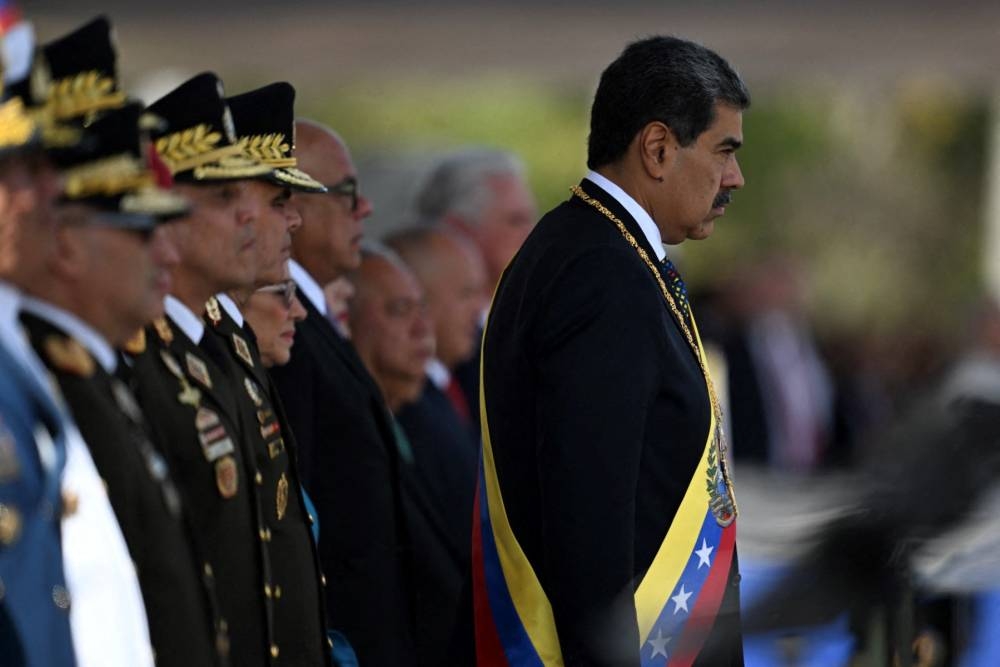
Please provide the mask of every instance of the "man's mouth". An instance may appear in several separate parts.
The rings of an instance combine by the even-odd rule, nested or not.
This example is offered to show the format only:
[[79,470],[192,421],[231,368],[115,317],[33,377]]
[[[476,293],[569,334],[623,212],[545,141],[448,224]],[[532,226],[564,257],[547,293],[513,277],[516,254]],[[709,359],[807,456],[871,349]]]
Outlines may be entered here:
[[716,196],[713,202],[713,209],[723,208],[727,206],[731,203],[732,197],[732,192],[728,190],[721,192]]

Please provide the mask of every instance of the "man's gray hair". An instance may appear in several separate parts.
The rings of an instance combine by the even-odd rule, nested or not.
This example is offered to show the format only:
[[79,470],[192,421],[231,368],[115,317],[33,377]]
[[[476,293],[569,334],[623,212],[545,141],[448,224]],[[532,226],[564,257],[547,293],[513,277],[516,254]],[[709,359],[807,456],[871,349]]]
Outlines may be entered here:
[[489,185],[489,178],[500,176],[524,177],[524,166],[520,159],[509,152],[481,147],[462,149],[446,157],[433,169],[419,193],[416,200],[417,214],[422,224],[436,225],[448,214],[459,215],[467,224],[478,225],[480,216],[494,195]]

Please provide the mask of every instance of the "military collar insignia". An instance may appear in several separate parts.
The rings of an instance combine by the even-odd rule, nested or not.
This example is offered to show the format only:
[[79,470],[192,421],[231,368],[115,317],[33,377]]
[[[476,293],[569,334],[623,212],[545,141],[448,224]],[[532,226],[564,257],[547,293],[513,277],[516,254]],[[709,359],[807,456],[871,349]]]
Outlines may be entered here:
[[163,316],[153,321],[153,326],[163,343],[168,345],[172,342],[174,337],[172,329],[167,321]]
[[186,352],[186,363],[188,372],[194,379],[207,388],[211,389],[213,385],[206,363],[190,352]]
[[95,371],[96,365],[93,359],[80,343],[71,338],[55,335],[51,335],[43,341],[43,348],[47,357],[54,367],[61,371],[85,378],[91,377]]
[[139,331],[123,345],[123,350],[134,357],[141,354],[146,350],[146,335],[144,329],[139,329]]
[[233,333],[232,336],[234,349],[237,355],[245,364],[251,368],[254,368],[254,363],[249,346],[246,340],[236,333]]
[[276,507],[277,519],[279,520],[283,519],[287,508],[289,488],[289,484],[286,476],[283,472],[277,484],[276,493]]
[[206,303],[206,314],[214,326],[218,327],[222,320],[222,317],[219,302],[213,295]]
[[172,354],[165,350],[160,350],[160,355],[164,364],[173,375],[182,380],[184,377],[183,373],[179,364]]

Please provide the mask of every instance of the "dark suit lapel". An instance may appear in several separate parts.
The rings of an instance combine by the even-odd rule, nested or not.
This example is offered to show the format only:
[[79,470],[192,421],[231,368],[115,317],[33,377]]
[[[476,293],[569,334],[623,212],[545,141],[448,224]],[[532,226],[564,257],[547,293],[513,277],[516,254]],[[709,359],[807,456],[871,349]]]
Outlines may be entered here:
[[[314,305],[307,297],[301,300],[307,311],[307,317],[302,323],[302,327],[307,327],[316,331],[318,336],[325,339],[347,366],[356,376],[359,380],[368,386],[372,384],[371,378],[350,342],[341,336],[321,312]],[[377,387],[375,389],[378,395]]]

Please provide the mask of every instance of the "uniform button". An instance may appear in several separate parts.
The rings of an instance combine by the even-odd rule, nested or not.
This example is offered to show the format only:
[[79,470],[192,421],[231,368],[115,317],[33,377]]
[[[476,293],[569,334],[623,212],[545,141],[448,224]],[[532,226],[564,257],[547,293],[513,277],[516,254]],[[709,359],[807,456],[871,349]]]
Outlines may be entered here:
[[272,590],[270,585],[269,584],[265,584],[264,589],[264,593],[267,598],[271,598],[272,596]]
[[261,485],[263,484],[263,479],[262,474],[258,471],[255,476],[255,480],[256,484]]
[[307,513],[309,523],[311,525],[315,523],[315,519],[313,515],[310,512],[308,515]]
[[280,586],[276,586],[274,589],[274,596],[276,599],[280,599],[282,595],[282,590]]
[[205,576],[210,577],[210,578],[214,576],[213,572],[213,568],[207,561],[204,565],[204,570]]
[[326,586],[326,579],[325,574],[321,574],[321,582],[323,586]]
[[262,528],[259,532],[260,539],[265,542],[271,542],[271,531],[266,528]]
[[60,585],[57,585],[52,588],[52,597],[53,601],[57,607],[64,610],[68,610],[70,606],[70,595],[66,588]]
[[10,544],[17,540],[21,532],[21,520],[19,512],[12,507],[0,503],[0,544]]
[[277,645],[271,645],[270,650],[270,651],[272,658],[277,658],[279,654],[279,649]]
[[331,638],[327,637],[327,641],[330,648],[333,648],[333,642]]

